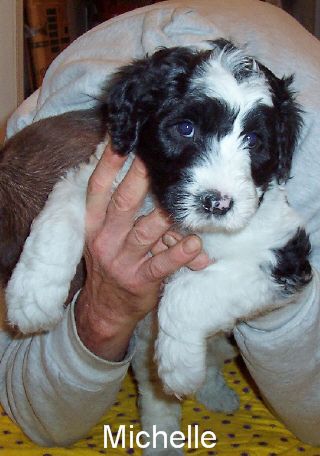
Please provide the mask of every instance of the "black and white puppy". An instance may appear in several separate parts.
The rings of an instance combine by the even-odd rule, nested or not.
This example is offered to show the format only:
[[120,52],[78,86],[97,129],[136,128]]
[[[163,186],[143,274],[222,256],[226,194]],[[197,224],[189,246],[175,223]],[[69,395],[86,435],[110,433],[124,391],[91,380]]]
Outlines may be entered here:
[[138,63],[123,70],[114,81],[109,93],[110,113],[110,132],[114,146],[120,150],[137,150],[147,165],[151,178],[153,195],[183,229],[198,233],[202,238],[205,250],[215,259],[215,263],[199,273],[184,269],[175,274],[165,287],[159,310],[159,330],[156,351],[160,375],[167,390],[181,395],[196,391],[204,381],[206,369],[206,343],[208,337],[221,331],[231,330],[239,319],[248,319],[269,310],[283,306],[311,280],[311,269],[308,260],[310,245],[300,219],[287,203],[284,185],[289,176],[292,156],[302,123],[299,109],[290,90],[291,79],[278,79],[263,66],[229,43],[219,40],[212,51],[193,52],[189,49],[173,49],[160,51],[150,59]]
[[[107,109],[101,118],[114,147],[119,153],[138,154],[147,166],[151,181],[151,194],[141,212],[148,212],[155,203],[166,209],[181,230],[196,233],[202,238],[204,249],[215,262],[204,270],[196,272],[183,268],[171,278],[165,286],[158,313],[159,324],[156,351],[159,373],[167,391],[182,395],[195,392],[205,384],[207,347],[208,338],[224,331],[230,331],[238,321],[252,318],[264,312],[289,304],[299,293],[303,293],[312,276],[309,260],[310,244],[300,218],[286,202],[285,184],[290,175],[291,161],[302,123],[300,111],[290,88],[292,78],[279,79],[265,67],[225,40],[217,40],[204,50],[180,47],[159,50],[153,55],[121,69],[106,86],[102,106]],[[55,185],[43,209],[35,220],[6,290],[9,321],[25,332],[48,328],[61,318],[70,284],[82,255],[84,240],[85,200],[87,181],[108,140],[104,139],[89,160],[70,170]],[[150,377],[138,359],[141,380],[149,383]],[[96,120],[103,112],[97,109],[87,114]],[[130,159],[118,180],[122,179]],[[150,323],[148,318],[140,327]]]

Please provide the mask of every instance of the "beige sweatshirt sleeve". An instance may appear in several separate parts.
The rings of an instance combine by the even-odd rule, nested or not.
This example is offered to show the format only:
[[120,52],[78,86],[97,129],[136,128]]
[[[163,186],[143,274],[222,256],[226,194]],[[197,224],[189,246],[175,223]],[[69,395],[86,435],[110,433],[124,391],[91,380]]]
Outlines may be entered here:
[[[286,308],[281,315],[269,313],[268,320],[262,322],[258,320],[252,323],[242,323],[235,329],[234,334],[242,355],[247,366],[266,402],[275,415],[300,439],[312,445],[320,445],[320,302],[320,287],[319,272],[314,271],[314,278],[292,309]],[[285,312],[289,318],[285,322]]]
[[99,358],[87,350],[78,337],[74,317],[74,304],[67,309],[62,322],[51,332],[31,337],[19,338],[12,338],[4,331],[0,332],[0,400],[7,413],[34,442],[46,446],[65,446],[83,437],[99,420],[114,401],[132,357],[134,341],[131,342],[126,358],[121,362],[109,362]]

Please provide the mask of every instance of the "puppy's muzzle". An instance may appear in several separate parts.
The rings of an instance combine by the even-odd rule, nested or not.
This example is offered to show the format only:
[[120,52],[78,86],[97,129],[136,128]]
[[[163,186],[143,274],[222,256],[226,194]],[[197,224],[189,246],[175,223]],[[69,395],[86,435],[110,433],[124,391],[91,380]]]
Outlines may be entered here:
[[232,208],[233,204],[233,199],[228,195],[224,195],[217,191],[209,191],[211,192],[206,192],[200,195],[200,203],[203,209],[206,213],[219,216],[224,215]]

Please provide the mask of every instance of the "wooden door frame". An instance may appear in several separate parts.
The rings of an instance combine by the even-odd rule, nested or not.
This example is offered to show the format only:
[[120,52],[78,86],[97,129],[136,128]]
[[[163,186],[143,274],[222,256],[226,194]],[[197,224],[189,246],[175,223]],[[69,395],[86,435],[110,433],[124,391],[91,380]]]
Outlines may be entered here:
[[6,120],[15,109],[22,101],[24,97],[23,76],[23,0],[0,0],[0,93],[0,142],[4,136]]

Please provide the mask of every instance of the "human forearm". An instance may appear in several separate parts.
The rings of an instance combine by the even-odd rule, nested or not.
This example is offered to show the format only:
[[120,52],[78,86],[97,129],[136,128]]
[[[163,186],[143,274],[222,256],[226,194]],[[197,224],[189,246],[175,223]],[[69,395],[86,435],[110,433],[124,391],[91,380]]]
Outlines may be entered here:
[[66,313],[63,321],[52,332],[31,338],[12,341],[7,347],[2,358],[0,370],[1,376],[1,401],[6,410],[29,437],[40,445],[53,446],[63,446],[75,441],[84,436],[112,404],[118,391],[131,359],[131,351],[130,347],[126,359],[119,363],[109,362],[97,357],[84,347],[77,335],[72,307]]
[[105,296],[100,305],[96,302],[92,302],[92,298],[85,288],[80,294],[75,310],[75,316],[77,328],[77,332],[83,344],[94,354],[104,359],[111,361],[121,361],[125,356],[137,322],[133,319],[120,320],[115,316],[108,315],[108,306],[103,304],[111,297]]

